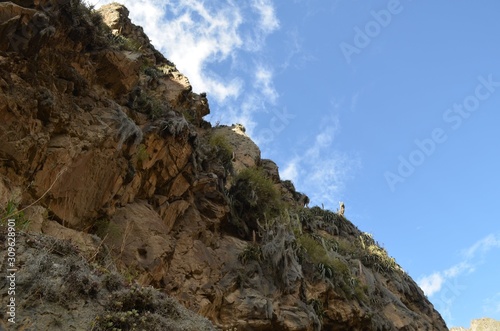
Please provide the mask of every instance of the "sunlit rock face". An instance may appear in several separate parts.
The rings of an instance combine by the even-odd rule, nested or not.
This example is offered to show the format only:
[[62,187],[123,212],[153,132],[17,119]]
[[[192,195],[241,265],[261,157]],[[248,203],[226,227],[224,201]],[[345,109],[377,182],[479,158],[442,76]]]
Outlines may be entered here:
[[[130,330],[128,315],[133,314],[147,329],[198,330],[323,330],[447,330],[445,323],[420,289],[376,241],[339,214],[317,207],[307,207],[308,196],[296,191],[291,181],[281,181],[278,166],[271,160],[261,159],[260,149],[239,125],[213,127],[202,118],[210,112],[207,95],[193,93],[189,80],[153,47],[141,28],[129,21],[127,8],[114,3],[92,11],[76,0],[26,1],[0,2],[0,206],[3,215],[18,218],[24,238],[20,241],[19,280],[23,287],[40,270],[21,263],[34,263],[36,249],[46,249],[47,260],[60,266],[52,274],[44,269],[43,275],[55,277],[49,291],[24,288],[19,298],[18,319],[39,330],[91,329],[92,322],[103,330],[108,325]],[[63,270],[85,270],[73,273],[76,292],[62,300],[69,287],[59,286]],[[166,293],[189,310],[175,306],[174,316],[163,316]],[[126,301],[134,283],[155,288],[132,296],[142,300]],[[61,313],[52,319],[46,314],[56,310]],[[49,249],[51,240],[63,250]],[[104,299],[117,297],[111,304]],[[74,313],[85,307],[85,314]],[[0,284],[3,294],[6,282]]]

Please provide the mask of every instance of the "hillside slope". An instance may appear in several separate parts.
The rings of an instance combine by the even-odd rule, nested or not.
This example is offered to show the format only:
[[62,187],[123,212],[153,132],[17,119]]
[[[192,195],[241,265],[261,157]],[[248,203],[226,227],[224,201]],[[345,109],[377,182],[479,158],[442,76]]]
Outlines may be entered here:
[[[115,3],[95,11],[74,0],[22,0],[0,3],[0,175],[0,206],[2,210],[2,237],[7,237],[7,218],[17,222],[17,322],[24,321],[39,330],[136,330],[162,330],[171,326],[181,330],[327,330],[447,330],[444,321],[420,289],[376,241],[339,214],[317,207],[307,208],[307,196],[296,191],[291,181],[281,181],[276,163],[261,158],[259,148],[249,138],[241,125],[213,127],[202,118],[210,112],[206,95],[193,93],[188,80],[150,44],[142,29],[129,22],[127,9]],[[10,299],[8,280],[0,280],[2,305]],[[2,263],[6,262],[7,246],[2,247]],[[47,288],[34,281],[47,278]],[[0,325],[8,327],[5,312]]]

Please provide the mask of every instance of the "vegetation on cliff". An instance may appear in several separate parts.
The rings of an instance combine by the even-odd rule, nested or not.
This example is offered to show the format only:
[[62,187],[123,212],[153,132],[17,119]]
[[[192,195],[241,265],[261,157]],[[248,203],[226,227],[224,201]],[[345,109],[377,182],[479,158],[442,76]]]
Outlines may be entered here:
[[[0,14],[8,18],[0,30],[0,126],[3,142],[0,146],[0,203],[3,219],[16,218],[18,238],[18,322],[41,329],[146,330],[208,330],[216,328],[229,330],[447,330],[443,321],[415,283],[370,235],[362,232],[342,215],[317,207],[308,208],[308,196],[296,191],[292,182],[280,180],[277,165],[264,159],[241,125],[213,127],[202,118],[210,112],[206,95],[194,93],[187,79],[150,44],[142,29],[129,22],[127,9],[115,3],[96,11],[77,0],[0,2]],[[7,299],[5,278],[0,284],[2,300]],[[5,225],[0,232],[6,237]]]

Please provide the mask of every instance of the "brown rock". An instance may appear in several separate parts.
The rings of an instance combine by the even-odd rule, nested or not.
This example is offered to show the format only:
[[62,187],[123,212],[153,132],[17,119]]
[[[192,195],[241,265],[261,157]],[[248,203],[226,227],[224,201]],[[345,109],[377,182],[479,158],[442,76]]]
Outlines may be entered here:
[[262,159],[260,164],[269,179],[270,178],[273,182],[274,183],[280,183],[280,179],[278,167],[274,161],[267,159]]
[[[124,47],[94,26],[93,19],[76,19],[69,7],[58,7],[60,2],[53,2],[50,11],[61,13],[50,18],[58,29],[46,40],[33,29],[36,14],[44,27],[47,23],[39,13],[7,3],[0,3],[0,26],[0,130],[0,208],[11,201],[23,206],[33,205],[26,210],[30,231],[70,240],[79,250],[68,249],[70,259],[80,254],[91,259],[98,247],[110,247],[110,255],[129,280],[157,287],[179,299],[184,305],[209,317],[221,328],[243,330],[396,330],[446,330],[444,322],[415,283],[387,256],[361,254],[358,242],[362,233],[349,221],[317,208],[304,209],[305,195],[296,192],[291,182],[281,181],[277,165],[269,160],[261,160],[260,150],[250,139],[241,125],[211,128],[202,124],[202,117],[209,112],[207,96],[194,94],[187,78],[151,46],[141,28],[132,24],[124,7],[117,4],[105,5],[100,11],[118,38],[126,38],[133,47]],[[238,224],[230,211],[234,204],[225,187],[232,179],[217,157],[210,157],[207,139],[211,134],[222,134],[234,150],[233,164],[236,171],[261,165],[280,190],[288,212],[280,214],[281,221],[267,215],[261,219],[252,242],[244,241],[220,224]],[[78,313],[82,305],[59,307],[44,298],[43,302],[26,301],[26,306],[47,309],[33,312],[33,318],[49,326],[48,312],[58,320],[65,316],[64,329],[87,329],[96,316]],[[315,240],[322,262],[312,260],[301,246],[300,236],[306,234]],[[28,31],[21,52],[14,53],[8,34],[19,35],[22,27]],[[91,288],[84,292],[74,291],[86,309],[94,303]],[[150,101],[149,107],[140,108],[134,98],[141,96]],[[23,5],[38,8],[47,2],[30,3],[23,1]],[[56,275],[64,286],[67,271]],[[337,270],[332,271],[323,262],[331,262]],[[76,277],[75,286],[85,284]],[[300,216],[312,223],[305,225]],[[247,217],[255,223],[255,214]],[[100,240],[90,233],[100,234]]]
[[123,266],[137,269],[143,276],[148,275],[143,280],[149,279],[158,280],[165,272],[166,268],[165,261],[162,259],[172,252],[174,248],[172,239],[168,234],[168,229],[163,221],[150,205],[144,202],[137,202],[117,209],[116,213],[110,218],[104,237],[106,243]]
[[242,126],[237,124],[230,127],[222,126],[213,129],[214,135],[223,135],[231,145],[233,147],[234,155],[233,165],[236,173],[245,168],[254,167],[260,164],[261,158],[261,153],[258,147],[249,137]]
[[63,226],[55,221],[48,220],[48,210],[40,205],[35,205],[28,208],[24,211],[25,215],[24,216],[28,223],[27,231],[34,233],[41,233],[62,240],[66,240],[76,247],[82,255],[88,259],[94,259],[100,248],[100,241],[98,237],[79,231],[74,230]]
[[162,211],[160,215],[162,217],[164,225],[166,226],[166,233],[170,233],[175,224],[176,220],[180,218],[189,207],[190,205],[189,203],[183,200],[178,200],[166,205],[161,211]]
[[132,55],[125,51],[108,50],[99,54],[99,57],[95,60],[99,63],[96,68],[96,72],[98,81],[101,85],[110,90],[113,94],[117,95],[129,93],[134,86],[138,83],[139,78],[139,74],[138,72],[140,64],[137,60],[138,56]]

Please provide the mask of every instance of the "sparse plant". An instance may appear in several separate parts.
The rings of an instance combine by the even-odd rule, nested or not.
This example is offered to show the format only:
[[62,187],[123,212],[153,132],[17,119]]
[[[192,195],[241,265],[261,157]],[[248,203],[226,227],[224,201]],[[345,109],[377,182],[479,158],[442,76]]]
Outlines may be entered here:
[[222,162],[222,164],[227,171],[232,172],[233,170],[232,157],[233,159],[233,148],[224,135],[220,134],[215,134],[210,137],[209,142],[210,145],[213,149],[214,153],[218,159]]
[[367,297],[368,291],[368,287],[365,285],[361,285],[361,283],[356,278],[356,283],[354,289],[354,295],[359,302],[363,302],[367,303],[368,301]]
[[319,263],[316,267],[318,272],[321,276],[321,278],[325,279],[329,279],[333,280],[334,278],[335,273],[333,267],[328,264]]
[[188,132],[189,124],[183,116],[180,116],[173,111],[169,111],[164,118],[161,119],[158,123],[161,133],[170,135],[175,137],[182,136]]
[[15,219],[15,225],[16,229],[21,230],[26,229],[29,225],[30,221],[25,215],[23,210],[18,210],[18,204],[11,200],[9,200],[4,208],[0,210],[0,225],[3,226],[7,225],[8,219]]
[[134,285],[129,288],[115,291],[109,299],[109,303],[107,311],[96,317],[94,325],[94,331],[115,330],[174,330],[178,331],[183,330],[197,330],[206,331],[214,329],[208,320],[200,316],[188,316],[188,311],[174,299],[165,295],[150,287],[147,288]]
[[134,156],[135,160],[136,160],[137,164],[142,165],[145,161],[149,159],[149,153],[148,153],[145,145],[143,144],[139,144],[141,145],[138,145],[136,152]]
[[[135,122],[126,115],[123,111],[120,106],[116,105],[116,107],[111,113],[107,113],[101,116],[104,119],[111,123],[110,124],[114,126],[117,132],[118,140],[117,149],[120,150],[124,143],[128,142],[133,137],[132,143],[135,145],[139,144],[143,138],[143,133],[141,129],[137,126]],[[104,125],[109,126],[105,121],[101,121]]]
[[317,264],[329,265],[332,263],[332,259],[329,257],[327,252],[322,244],[315,240],[310,234],[305,234],[298,238],[299,244],[304,248],[312,263]]
[[351,258],[358,258],[362,256],[363,254],[362,250],[356,245],[356,241],[352,241],[348,239],[341,237],[343,238],[337,238],[338,249],[337,251],[342,255]]
[[300,247],[297,242],[296,238],[290,225],[283,221],[279,217],[270,222],[266,222],[260,226],[260,232],[262,236],[262,253],[264,260],[269,261],[283,292],[288,293],[292,291],[295,284],[303,278],[302,266],[299,261]]
[[115,36],[114,41],[116,45],[118,45],[121,50],[136,51],[140,50],[142,46],[139,42],[133,39],[126,37],[122,35],[113,35]]
[[154,79],[157,79],[164,75],[164,73],[160,70],[155,67],[149,66],[148,66],[144,68],[144,73],[148,76]]
[[248,244],[246,248],[238,255],[238,259],[241,263],[245,265],[246,264],[250,261],[255,261],[260,262],[262,258],[262,253],[261,249],[258,245],[252,244]]
[[361,248],[360,258],[364,265],[373,267],[376,272],[383,273],[387,273],[397,271],[404,273],[403,269],[397,264],[394,258],[389,256],[386,250],[377,243],[373,238],[372,234],[362,233],[359,238],[359,244]]
[[232,203],[232,211],[237,223],[244,227],[243,231],[246,236],[250,236],[250,231],[259,231],[258,223],[278,217],[283,209],[280,199],[280,195],[269,178],[266,177],[264,172],[259,168],[245,168],[234,178],[234,182],[229,191]]
[[193,114],[193,110],[188,109],[184,109],[182,112],[182,114],[186,120],[190,123],[195,124],[196,122],[196,116],[197,115]]
[[318,299],[310,299],[307,304],[311,306],[321,322],[322,322],[326,311],[324,307],[323,302]]
[[133,109],[138,112],[146,114],[153,120],[161,117],[167,113],[168,109],[168,105],[165,103],[163,103],[148,93],[139,88],[135,88],[131,93],[129,97],[129,101],[128,105]]
[[108,238],[111,239],[119,238],[120,236],[120,232],[121,230],[119,226],[112,222],[107,218],[100,218],[95,221],[93,225],[93,233],[102,239]]
[[298,213],[299,218],[305,229],[311,232],[314,232],[319,229],[322,229],[333,235],[339,235],[339,225],[341,221],[338,215],[328,210],[324,210],[317,206],[315,206],[311,208],[301,208]]

